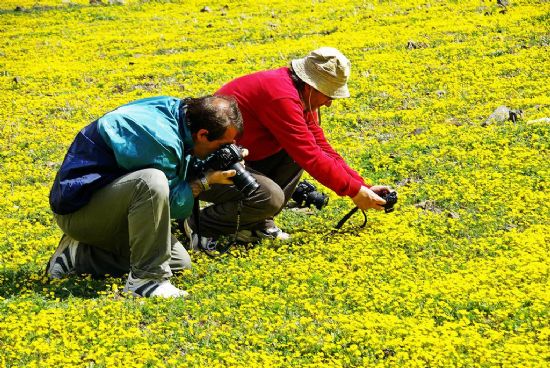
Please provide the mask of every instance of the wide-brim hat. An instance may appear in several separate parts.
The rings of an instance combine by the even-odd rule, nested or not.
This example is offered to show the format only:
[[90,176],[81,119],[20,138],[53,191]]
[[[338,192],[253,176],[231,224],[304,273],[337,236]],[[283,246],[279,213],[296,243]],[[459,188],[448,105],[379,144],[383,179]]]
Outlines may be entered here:
[[322,47],[313,51],[305,57],[300,59],[295,59],[291,61],[292,68],[299,78],[325,95],[333,99],[342,98],[346,98],[350,96],[347,82],[351,69],[351,63],[341,52],[334,48],[330,47]]

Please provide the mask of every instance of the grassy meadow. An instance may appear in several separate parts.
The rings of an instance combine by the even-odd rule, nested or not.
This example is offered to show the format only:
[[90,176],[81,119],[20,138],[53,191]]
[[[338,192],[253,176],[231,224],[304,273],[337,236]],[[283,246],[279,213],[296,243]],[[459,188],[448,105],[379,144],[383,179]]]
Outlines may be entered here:
[[[547,367],[550,363],[550,8],[549,1],[510,0],[505,7],[492,0],[362,0],[255,1],[179,0],[1,0],[0,13],[0,367],[497,367]],[[283,66],[320,46],[337,47],[352,61],[351,98],[336,101],[321,114],[328,140],[359,173],[372,183],[392,185],[401,196],[393,214],[369,211],[367,227],[361,229],[362,215],[356,214],[338,233],[330,230],[352,207],[352,201],[330,194],[329,206],[320,211],[285,210],[276,222],[294,237],[288,244],[265,241],[252,249],[235,247],[232,254],[213,260],[202,254],[192,254],[194,269],[174,278],[172,283],[192,293],[187,300],[134,299],[121,294],[125,279],[70,278],[49,282],[43,269],[61,237],[48,205],[49,187],[72,139],[82,127],[120,104],[151,95],[198,96],[214,93],[224,82],[251,72]],[[488,118],[498,106],[522,111],[517,122]]]

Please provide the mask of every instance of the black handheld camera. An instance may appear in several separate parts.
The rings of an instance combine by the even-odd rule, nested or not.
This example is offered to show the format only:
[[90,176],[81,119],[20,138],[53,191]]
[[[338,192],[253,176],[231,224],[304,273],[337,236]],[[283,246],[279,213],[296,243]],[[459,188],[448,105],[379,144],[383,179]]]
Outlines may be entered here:
[[234,144],[227,144],[222,146],[203,160],[196,160],[194,166],[194,171],[198,173],[203,173],[209,170],[221,171],[230,170],[236,170],[236,175],[231,178],[236,188],[247,197],[254,193],[259,187],[259,185],[255,179],[244,167],[240,162],[244,159],[243,158],[240,148]]
[[293,194],[292,195],[292,199],[296,202],[299,207],[309,207],[313,204],[317,209],[321,209],[328,204],[329,199],[327,195],[323,193],[317,191],[315,186],[307,181],[304,180],[298,184]]
[[394,210],[394,206],[397,201],[397,193],[396,191],[392,191],[383,196],[380,196],[387,202],[383,206],[385,210],[385,213],[389,213],[393,211]]

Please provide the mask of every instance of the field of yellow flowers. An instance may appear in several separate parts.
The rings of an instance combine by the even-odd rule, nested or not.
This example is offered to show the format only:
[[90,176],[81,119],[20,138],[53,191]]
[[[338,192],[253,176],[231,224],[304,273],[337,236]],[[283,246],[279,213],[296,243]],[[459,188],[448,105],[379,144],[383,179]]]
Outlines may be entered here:
[[[363,0],[251,1],[223,0],[1,0],[0,9],[0,367],[310,366],[429,367],[547,367],[550,363],[550,5],[549,1],[497,0]],[[189,300],[141,300],[122,296],[123,279],[96,280],[71,278],[49,283],[42,272],[60,237],[47,203],[49,188],[71,140],[82,127],[109,110],[130,100],[155,95],[198,96],[212,93],[228,80],[254,71],[287,65],[289,61],[323,45],[337,47],[352,61],[351,98],[337,101],[321,114],[329,140],[348,162],[370,181],[394,186],[401,194],[395,213],[368,213],[368,225],[361,229],[362,216],[356,215],[336,234],[330,230],[351,207],[351,201],[331,196],[330,205],[321,211],[302,212],[286,209],[277,223],[294,237],[289,244],[265,242],[250,250],[237,248],[234,255],[215,260],[193,253],[194,269],[174,279],[174,284],[191,292]],[[523,111],[518,121],[486,121],[498,105]]]

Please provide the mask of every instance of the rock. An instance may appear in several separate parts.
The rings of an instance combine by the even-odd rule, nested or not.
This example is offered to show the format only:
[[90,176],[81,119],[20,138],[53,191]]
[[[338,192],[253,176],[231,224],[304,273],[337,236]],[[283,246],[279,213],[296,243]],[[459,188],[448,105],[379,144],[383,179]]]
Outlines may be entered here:
[[499,6],[506,7],[509,5],[509,1],[507,0],[497,0],[497,3]]
[[211,12],[211,10],[208,6],[204,6],[200,11],[201,12]]
[[405,178],[403,179],[397,183],[397,185],[398,187],[405,186],[411,183],[415,182],[416,181],[412,178]]
[[460,120],[456,118],[452,117],[445,120],[446,123],[449,124],[453,125],[457,127],[462,126],[464,123]]
[[523,116],[523,111],[521,110],[511,110],[509,116],[509,120],[515,123]]
[[122,93],[124,92],[124,88],[120,85],[118,84],[114,86],[112,90],[113,93]]
[[501,123],[509,120],[515,123],[518,119],[522,117],[522,110],[512,110],[507,107],[503,105],[496,108],[493,112],[481,125],[486,126],[490,125],[494,123]]
[[546,123],[550,123],[550,118],[546,117],[542,118],[541,118],[533,120],[528,120],[526,124],[531,125],[531,124]]
[[416,49],[425,48],[429,46],[427,44],[423,42],[413,41],[408,41],[406,48],[410,50],[412,49]]
[[415,129],[407,135],[409,135],[410,136],[422,134],[425,130],[424,128],[417,128]]
[[441,208],[438,208],[433,200],[427,200],[418,203],[414,205],[414,207],[433,212],[437,214],[441,214],[443,212]]
[[380,142],[386,142],[391,140],[394,136],[392,133],[378,133],[380,134],[376,134],[376,139]]
[[454,219],[460,219],[460,217],[458,213],[451,211],[447,214],[447,217]]

